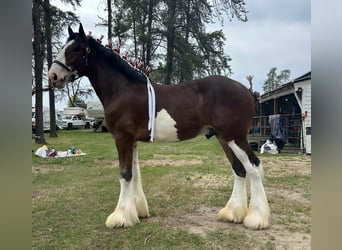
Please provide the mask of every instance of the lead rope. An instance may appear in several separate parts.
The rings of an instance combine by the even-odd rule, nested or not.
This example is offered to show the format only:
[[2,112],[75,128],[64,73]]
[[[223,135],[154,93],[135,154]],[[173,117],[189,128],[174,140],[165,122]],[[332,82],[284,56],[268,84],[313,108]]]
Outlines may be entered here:
[[156,109],[155,100],[155,94],[154,89],[148,77],[146,75],[147,81],[148,99],[148,108],[149,118],[148,125],[148,129],[150,132],[150,141],[153,142],[154,140],[154,136],[155,118],[155,107]]

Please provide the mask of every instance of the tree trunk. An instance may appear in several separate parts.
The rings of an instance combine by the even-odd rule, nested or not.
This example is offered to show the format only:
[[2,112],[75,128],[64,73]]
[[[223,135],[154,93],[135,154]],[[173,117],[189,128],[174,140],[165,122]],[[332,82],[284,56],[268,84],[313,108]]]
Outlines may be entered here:
[[36,125],[35,132],[36,136],[34,141],[39,144],[47,144],[44,137],[43,124],[43,98],[42,83],[43,61],[43,50],[42,32],[40,23],[41,19],[41,10],[40,12],[41,1],[37,0],[33,0],[32,12],[34,40],[33,42],[34,64],[34,74],[36,90],[36,96],[35,113]]
[[[47,59],[47,63],[48,69],[51,67],[52,63],[52,52],[51,31],[51,19],[50,4],[50,0],[44,0],[44,17],[46,45]],[[49,96],[50,126],[50,137],[54,138],[57,137],[56,124],[55,102],[55,99],[54,90],[50,84],[49,82]]]
[[147,32],[149,37],[148,40],[146,47],[146,65],[150,65],[151,58],[152,42],[152,28],[153,10],[153,4],[154,4],[153,0],[149,0],[148,17]]
[[173,67],[174,47],[175,43],[175,34],[176,6],[176,0],[170,0],[169,3],[168,10],[169,8],[169,15],[167,29],[167,44],[166,73],[164,84],[171,84],[172,75]]
[[[137,49],[137,44],[136,29],[136,21],[134,16],[133,23],[133,33],[134,49],[134,58],[137,58],[137,52],[138,54]],[[133,15],[135,15],[134,13]]]
[[[185,20],[184,28],[185,30],[185,42],[188,43],[189,43],[190,28],[191,17],[190,16],[191,4],[191,0],[187,0],[189,1],[186,1]],[[184,50],[182,61],[179,62],[181,66],[180,67],[180,82],[182,82],[188,78],[189,74],[191,71],[186,63],[184,63],[184,55],[188,54]]]
[[108,17],[108,41],[112,41],[112,8],[111,4],[112,0],[107,0]]

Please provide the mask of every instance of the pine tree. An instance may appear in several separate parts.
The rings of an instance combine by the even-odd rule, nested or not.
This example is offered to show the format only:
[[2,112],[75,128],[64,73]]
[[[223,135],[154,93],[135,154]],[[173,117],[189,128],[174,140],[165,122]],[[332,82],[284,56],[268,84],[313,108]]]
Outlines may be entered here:
[[[56,131],[55,112],[55,98],[53,89],[49,87],[43,87],[43,79],[46,80],[45,74],[52,63],[53,52],[53,47],[60,47],[59,41],[65,29],[65,25],[75,23],[79,19],[71,12],[64,12],[60,10],[55,6],[51,6],[49,0],[34,0],[32,7],[33,40],[33,60],[34,64],[33,77],[33,86],[32,94],[35,94],[35,111],[36,129],[35,133],[36,143],[42,144],[46,144],[43,128],[43,91],[48,90],[49,92],[50,128],[50,137],[56,137],[57,135]],[[63,1],[75,6],[80,4],[80,0],[69,0],[67,1]],[[44,68],[44,62],[46,56],[47,64]],[[58,41],[59,42],[53,41],[53,38]]]
[[[214,74],[218,74],[231,75],[231,69],[229,65],[231,58],[225,54],[224,49],[225,36],[222,30],[207,32],[205,29],[205,25],[213,20],[214,16],[225,14],[229,15],[229,18],[237,18],[241,21],[247,21],[244,1],[226,0],[214,1],[200,0],[119,0],[112,3],[113,19],[113,40],[117,40],[115,46],[120,46],[129,51],[130,59],[134,57],[143,62],[143,65],[150,65],[154,69],[150,77],[154,80],[168,84]],[[109,17],[102,17],[100,25],[108,26]]]
[[278,76],[277,72],[277,68],[275,67],[274,67],[270,69],[269,73],[267,73],[267,78],[265,82],[264,83],[263,88],[264,92],[268,92],[272,91],[276,89],[282,84],[283,84],[287,83],[290,78],[290,70],[288,69],[282,70]]
[[39,144],[46,144],[43,128],[43,92],[42,88],[43,88],[42,84],[43,78],[44,48],[44,44],[42,36],[42,28],[41,24],[42,20],[42,2],[39,0],[33,0],[32,11],[33,33],[33,45],[34,67],[34,77],[36,94],[35,97],[35,122],[36,120],[35,129],[35,142]]

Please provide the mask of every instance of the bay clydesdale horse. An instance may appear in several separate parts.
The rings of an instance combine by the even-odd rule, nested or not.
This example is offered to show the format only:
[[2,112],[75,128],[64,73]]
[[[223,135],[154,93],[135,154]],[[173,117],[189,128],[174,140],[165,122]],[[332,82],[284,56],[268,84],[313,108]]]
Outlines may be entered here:
[[[179,141],[194,138],[206,129],[210,128],[215,134],[227,157],[234,171],[234,182],[232,194],[225,207],[218,212],[218,220],[239,223],[243,223],[246,227],[254,229],[263,229],[269,227],[270,221],[270,211],[269,206],[262,182],[263,176],[261,163],[248,144],[247,135],[252,124],[253,112],[253,103],[251,95],[246,87],[231,79],[220,76],[211,76],[174,85],[162,85],[151,83],[155,94],[154,132],[152,135],[148,125],[150,119],[148,108],[148,77],[134,68],[117,53],[110,49],[103,46],[95,39],[86,35],[80,23],[78,34],[68,27],[69,36],[65,45],[57,56],[48,73],[49,80],[56,88],[62,88],[77,77],[84,76],[88,77],[96,93],[103,105],[108,129],[114,136],[119,157],[120,175],[120,193],[117,205],[113,213],[108,216],[105,223],[108,228],[133,226],[142,218],[149,216],[149,209],[142,186],[138,160],[137,141],[149,142],[154,135],[154,141]],[[246,176],[250,176],[250,201],[248,206]]]

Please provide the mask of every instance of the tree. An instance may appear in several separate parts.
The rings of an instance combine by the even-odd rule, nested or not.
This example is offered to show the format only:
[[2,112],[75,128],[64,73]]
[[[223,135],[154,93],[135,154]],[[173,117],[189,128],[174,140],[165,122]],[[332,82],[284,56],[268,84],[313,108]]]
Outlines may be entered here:
[[[227,76],[231,74],[231,69],[229,63],[232,59],[224,53],[224,45],[225,37],[223,32],[224,31],[220,30],[209,33],[206,33],[201,36],[201,41],[200,39],[199,44],[203,44],[202,55],[201,59],[205,62],[204,67],[208,75],[219,74],[219,75],[223,74]],[[198,76],[204,76],[203,75]]]
[[166,21],[167,25],[166,34],[167,45],[166,60],[166,70],[165,75],[164,84],[171,84],[172,73],[173,69],[174,54],[176,34],[175,35],[176,29],[176,0],[170,0],[166,1],[168,11],[168,15]]
[[[152,66],[153,70],[150,76],[154,80],[163,82],[167,84],[191,79],[213,74],[222,74],[227,75],[231,74],[231,69],[229,65],[231,58],[225,54],[223,49],[225,40],[224,34],[221,30],[210,32],[206,32],[205,25],[213,20],[213,18],[224,13],[228,14],[230,19],[237,18],[241,21],[247,21],[246,12],[243,0],[222,0],[218,1],[198,0],[118,0],[113,2],[113,38],[118,39],[118,45],[124,47],[127,40],[128,51],[133,48],[133,56],[142,62],[143,64]],[[108,25],[109,16],[101,19],[100,25]]]
[[249,75],[245,78],[248,80],[250,86],[249,91],[251,94],[253,98],[254,114],[254,116],[258,116],[259,115],[260,107],[259,101],[260,93],[256,91],[253,91],[253,81],[254,75]]
[[276,72],[277,68],[275,67],[274,67],[270,69],[269,73],[267,73],[267,78],[265,82],[264,83],[263,88],[264,92],[269,92],[273,90],[277,87],[278,83],[277,73]]
[[[194,0],[178,1],[173,0],[165,2],[169,4],[167,11],[169,18],[166,18],[166,23],[164,24],[167,28],[167,42],[166,69],[165,71],[166,80],[180,81],[192,79],[195,77],[202,77],[206,75],[221,74],[229,75],[232,72],[228,63],[231,59],[229,56],[225,55],[223,47],[224,45],[225,37],[222,30],[210,32],[205,32],[205,24],[213,20],[213,9],[220,9],[222,4],[231,1],[218,1],[215,6],[211,5],[211,1],[201,0]],[[175,13],[176,19],[172,20],[174,6],[171,4],[175,4]],[[227,8],[227,13],[232,10]]]
[[250,86],[249,90],[252,95],[253,93],[253,81],[252,83],[254,76],[255,75],[249,75],[245,78],[248,80]]
[[43,93],[42,89],[43,69],[43,65],[44,61],[43,59],[44,49],[44,45],[42,35],[42,29],[41,25],[42,17],[42,2],[39,0],[33,0],[32,11],[33,35],[33,47],[34,65],[35,87],[36,91],[35,100],[35,115],[36,123],[35,134],[36,134],[35,138],[35,142],[39,144],[46,144],[43,128]]
[[69,107],[74,107],[79,106],[80,103],[84,103],[84,100],[92,95],[94,91],[89,85],[83,82],[81,78],[76,80],[71,84],[68,84],[65,88],[61,90],[59,95],[57,96],[57,100],[60,101],[64,99],[65,98],[67,98]]
[[218,18],[222,21],[222,12],[224,12],[228,17],[231,21],[234,17],[241,21],[245,22],[248,21],[247,15],[248,11],[246,10],[245,5],[246,5],[244,0],[213,0],[213,6]]
[[282,70],[280,73],[280,75],[278,75],[278,80],[280,84],[284,84],[288,82],[290,78],[290,70],[288,69],[284,69],[286,70]]
[[146,47],[146,53],[145,62],[143,62],[147,65],[150,65],[151,60],[152,56],[153,43],[152,40],[152,24],[153,20],[154,4],[158,1],[154,0],[149,0],[148,5],[148,15],[147,28]]
[[288,69],[282,70],[278,76],[277,72],[277,68],[275,67],[274,67],[270,69],[269,73],[267,73],[267,78],[265,82],[264,83],[263,88],[264,92],[268,92],[272,91],[276,89],[282,84],[286,83],[290,78],[290,70]]
[[112,35],[113,37],[112,30],[112,0],[107,0],[108,18],[108,35],[107,40],[108,38],[108,43],[112,44]]
[[[50,121],[50,137],[57,137],[55,121],[55,103],[54,92],[52,86],[45,86],[43,89],[43,80],[47,81],[45,74],[52,63],[53,52],[59,50],[61,45],[59,40],[63,34],[66,25],[74,23],[78,20],[77,16],[71,12],[64,12],[53,6],[51,6],[49,0],[34,0],[32,7],[33,40],[33,74],[32,95],[35,94],[36,104],[36,143],[42,144],[46,143],[44,136],[43,125],[43,91],[49,91]],[[62,2],[71,4],[74,7],[80,4],[80,0],[69,0],[63,1]],[[44,69],[44,61],[46,55],[47,64]],[[54,37],[56,40],[52,41]]]
[[[47,66],[48,70],[51,67],[52,63],[52,44],[51,25],[52,21],[51,21],[50,0],[44,0],[44,18],[45,30],[46,48]],[[50,126],[50,137],[54,137],[53,138],[57,137],[56,124],[55,103],[55,98],[53,86],[50,86],[50,82],[49,85],[49,96]]]

